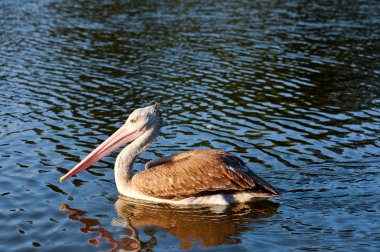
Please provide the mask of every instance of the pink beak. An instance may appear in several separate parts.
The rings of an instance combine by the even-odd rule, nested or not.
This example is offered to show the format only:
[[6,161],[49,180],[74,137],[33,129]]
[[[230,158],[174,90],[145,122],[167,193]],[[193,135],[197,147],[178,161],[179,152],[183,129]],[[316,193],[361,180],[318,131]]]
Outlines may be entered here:
[[82,171],[94,164],[118,148],[134,140],[140,136],[144,132],[137,130],[131,131],[127,130],[125,126],[123,126],[113,134],[94,150],[85,158],[73,168],[65,175],[60,178],[60,182],[61,182],[77,173]]

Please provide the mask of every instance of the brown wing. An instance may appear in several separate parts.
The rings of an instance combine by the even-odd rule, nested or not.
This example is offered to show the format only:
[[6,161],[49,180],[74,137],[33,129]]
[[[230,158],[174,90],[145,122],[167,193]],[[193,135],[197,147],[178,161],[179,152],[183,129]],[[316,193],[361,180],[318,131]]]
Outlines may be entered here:
[[188,157],[197,155],[206,154],[226,154],[225,152],[218,150],[192,150],[194,151],[189,151],[178,154],[173,155],[165,157],[155,159],[148,162],[145,166],[145,170],[167,163],[172,163]]
[[260,191],[277,195],[279,193],[271,185],[259,177],[247,168],[242,160],[225,152],[217,150],[195,150],[151,161],[146,165],[146,170],[137,174],[132,177],[132,185],[142,193],[154,197],[179,200],[191,196],[220,191],[238,191],[249,190]]

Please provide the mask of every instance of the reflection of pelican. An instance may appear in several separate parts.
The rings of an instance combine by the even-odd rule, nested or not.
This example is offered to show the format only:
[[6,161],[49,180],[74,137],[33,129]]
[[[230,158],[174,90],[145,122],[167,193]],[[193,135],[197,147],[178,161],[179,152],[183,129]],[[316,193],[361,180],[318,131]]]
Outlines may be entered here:
[[89,239],[89,243],[93,245],[98,247],[101,241],[100,238],[104,238],[107,242],[113,244],[114,247],[108,251],[116,251],[120,250],[125,251],[136,251],[140,250],[140,242],[136,238],[135,232],[132,228],[132,233],[131,237],[126,238],[125,236],[120,240],[114,239],[113,234],[102,227],[101,226],[98,220],[92,218],[88,218],[84,217],[87,213],[84,211],[72,208],[65,204],[61,204],[61,210],[65,210],[70,212],[68,218],[72,220],[76,220],[80,222],[84,225],[80,230],[85,233],[99,233],[99,237]]
[[[257,218],[267,218],[277,213],[278,203],[267,201],[244,204],[239,204],[227,207],[219,206],[180,206],[161,204],[147,204],[126,198],[119,198],[115,204],[116,209],[120,218],[113,221],[113,225],[126,225],[122,223],[128,223],[132,228],[140,231],[144,230],[146,234],[150,232],[152,240],[157,239],[152,232],[158,227],[180,239],[180,249],[189,249],[195,244],[205,248],[219,245],[227,243],[234,244],[240,243],[237,236],[248,229],[243,223],[247,223]],[[155,244],[157,242],[149,242],[146,246],[141,241],[143,249],[151,243]]]
[[121,194],[129,197],[153,201],[180,204],[226,204],[274,197],[278,195],[277,190],[250,170],[246,166],[240,159],[225,152],[217,150],[196,150],[154,160],[146,164],[145,171],[135,174],[131,174],[132,166],[137,156],[148,148],[157,136],[162,125],[161,113],[156,102],[155,105],[137,109],[131,114],[123,126],[59,180],[61,181],[89,167],[119,147],[131,142],[117,157],[115,165],[115,177],[118,190]]
[[[239,243],[239,236],[249,228],[245,224],[251,222],[255,219],[270,217],[277,213],[278,203],[267,201],[244,204],[239,204],[231,206],[210,205],[206,206],[184,206],[161,204],[147,204],[141,201],[136,201],[132,199],[123,197],[118,199],[115,204],[118,215],[118,217],[113,219],[112,225],[123,227],[122,235],[119,234],[120,230],[114,231],[113,232],[106,230],[108,223],[100,223],[97,219],[86,217],[87,212],[80,210],[71,208],[67,205],[62,205],[61,209],[71,212],[68,216],[69,219],[79,221],[84,225],[80,230],[85,233],[98,233],[99,237],[89,239],[89,243],[98,247],[105,241],[114,245],[111,251],[115,251],[120,249],[124,251],[135,251],[152,248],[157,245],[161,236],[155,236],[158,227],[179,239],[180,245],[180,249],[189,249],[196,245],[204,248],[211,247],[223,244],[235,244]],[[138,235],[141,231],[145,233],[141,238],[147,235],[151,237],[148,241],[140,241]]]

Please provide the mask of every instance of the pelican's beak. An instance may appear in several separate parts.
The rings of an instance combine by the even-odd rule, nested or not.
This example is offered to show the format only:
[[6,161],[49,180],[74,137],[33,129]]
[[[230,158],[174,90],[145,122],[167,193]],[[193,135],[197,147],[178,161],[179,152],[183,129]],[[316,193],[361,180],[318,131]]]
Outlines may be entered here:
[[128,130],[124,125],[94,150],[85,158],[73,168],[65,175],[60,178],[60,182],[61,182],[77,173],[82,171],[94,164],[118,148],[134,140],[140,136],[144,132],[137,130]]

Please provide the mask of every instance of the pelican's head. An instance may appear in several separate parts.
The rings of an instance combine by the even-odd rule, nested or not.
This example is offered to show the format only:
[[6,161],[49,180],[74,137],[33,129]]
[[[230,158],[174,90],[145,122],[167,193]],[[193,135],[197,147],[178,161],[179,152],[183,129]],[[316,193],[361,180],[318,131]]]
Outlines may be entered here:
[[133,141],[149,130],[153,130],[158,129],[163,125],[163,121],[159,107],[159,103],[155,103],[155,104],[144,108],[140,108],[133,111],[126,121],[124,125],[113,134],[94,150],[85,158],[73,168],[65,175],[60,178],[61,182],[66,179],[83,170],[89,167],[118,148],[124,145]]
[[123,127],[125,127],[131,131],[135,131],[133,130],[139,131],[146,132],[144,131],[148,130],[153,127],[160,127],[163,125],[163,121],[158,103],[155,103],[154,105],[142,108],[137,109],[132,112],[126,121]]

